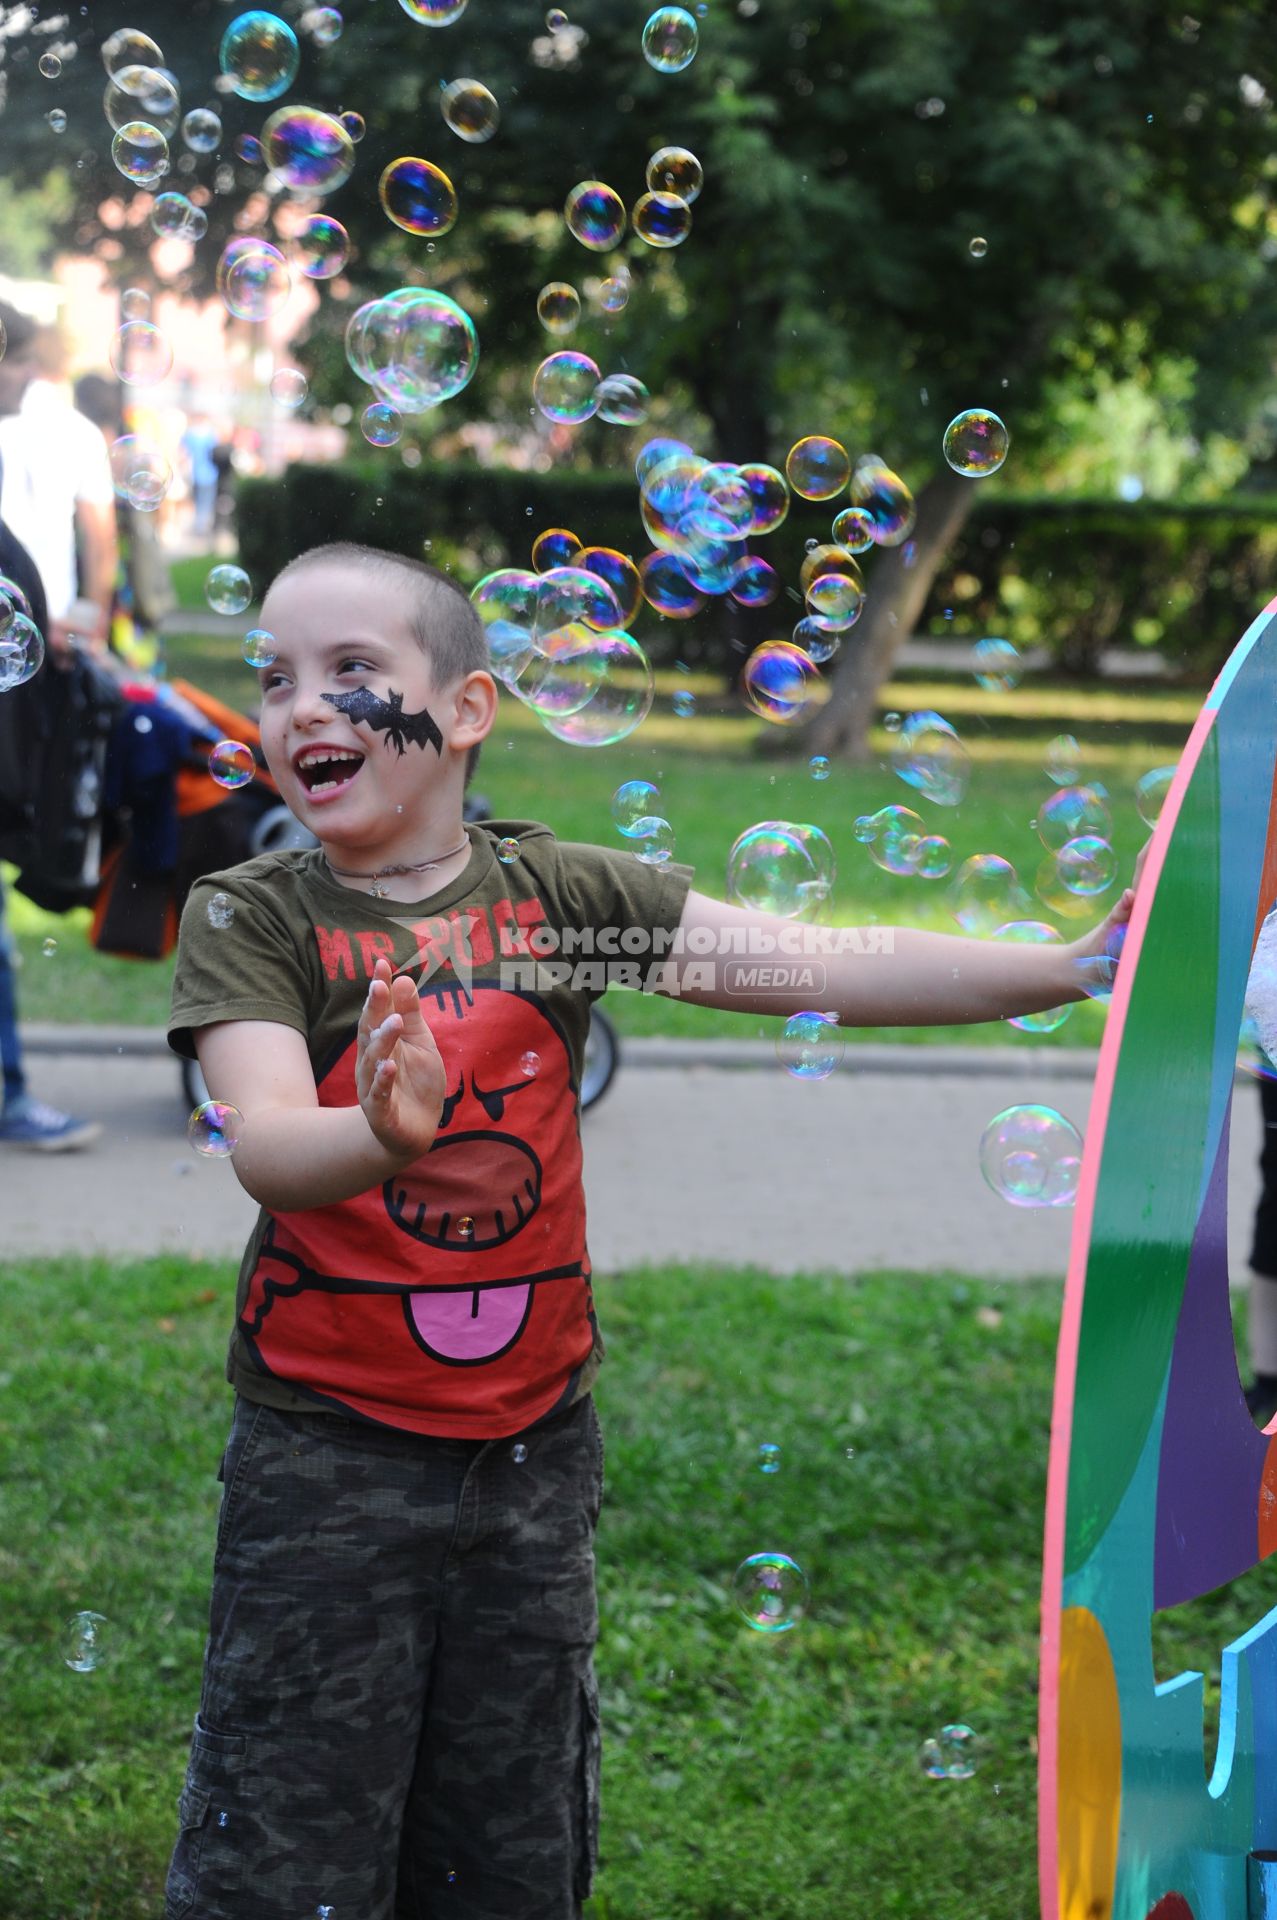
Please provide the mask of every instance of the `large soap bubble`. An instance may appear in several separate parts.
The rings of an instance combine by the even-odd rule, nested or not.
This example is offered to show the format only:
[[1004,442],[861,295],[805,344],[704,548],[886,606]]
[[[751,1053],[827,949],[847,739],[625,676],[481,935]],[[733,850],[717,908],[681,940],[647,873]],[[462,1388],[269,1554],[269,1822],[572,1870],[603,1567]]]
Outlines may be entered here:
[[806,717],[819,706],[826,689],[808,654],[788,641],[763,642],[749,657],[742,674],[742,687],[746,700],[756,713],[776,724],[795,724]]
[[644,649],[632,636],[619,629],[599,633],[582,626],[573,644],[590,652],[595,685],[590,697],[570,713],[559,715],[542,712],[540,717],[549,732],[569,745],[591,748],[613,744],[629,736],[647,716],[654,696],[654,676]]
[[297,38],[291,27],[277,16],[263,10],[253,10],[239,16],[226,27],[219,49],[219,66],[230,79],[235,93],[248,100],[262,102],[276,98],[285,92],[295,78],[300,57]]
[[346,354],[353,371],[397,410],[411,415],[423,412],[458,395],[472,378],[479,359],[479,344],[472,318],[451,297],[427,288],[404,288],[362,306],[351,318],[346,331]]
[[993,1191],[1013,1205],[1024,1207],[1063,1207],[1073,1204],[1080,1176],[1082,1143],[1078,1130],[1060,1112],[1046,1105],[1028,1104],[1008,1108],[995,1115],[982,1133],[979,1156],[982,1173]]
[[837,873],[832,846],[821,829],[808,823],[775,820],[761,822],[745,830],[732,845],[727,860],[726,890],[728,899],[735,904],[788,919],[812,918],[831,895]]
[[347,181],[355,164],[354,146],[341,121],[314,108],[289,106],[276,111],[267,120],[261,134],[268,166],[292,191],[322,195],[333,192]]
[[459,209],[455,189],[448,175],[438,166],[418,156],[404,156],[390,163],[382,173],[379,183],[379,199],[384,212],[393,223],[404,231],[417,236],[438,237],[448,233],[456,223]]
[[901,779],[937,804],[959,806],[966,792],[971,768],[969,755],[952,724],[933,710],[911,712],[892,739],[891,751],[894,770]]

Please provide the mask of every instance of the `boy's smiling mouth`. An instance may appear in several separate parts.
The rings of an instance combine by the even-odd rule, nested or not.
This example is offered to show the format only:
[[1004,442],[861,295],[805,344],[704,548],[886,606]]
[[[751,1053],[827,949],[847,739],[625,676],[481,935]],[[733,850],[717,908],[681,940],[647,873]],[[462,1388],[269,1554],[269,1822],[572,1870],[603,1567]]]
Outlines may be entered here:
[[363,763],[365,755],[356,749],[315,742],[293,756],[292,765],[307,793],[312,797],[330,799],[351,784]]

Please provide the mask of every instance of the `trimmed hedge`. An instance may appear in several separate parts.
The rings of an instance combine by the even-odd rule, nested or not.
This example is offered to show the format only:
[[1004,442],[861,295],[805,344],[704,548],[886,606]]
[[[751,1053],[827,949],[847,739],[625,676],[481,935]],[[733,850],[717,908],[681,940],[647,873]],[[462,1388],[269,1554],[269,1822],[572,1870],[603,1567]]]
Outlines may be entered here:
[[[1088,673],[1108,646],[1157,648],[1176,669],[1202,678],[1216,671],[1246,627],[1277,589],[1277,498],[1239,496],[1221,503],[1188,505],[1148,502],[1120,506],[1107,502],[975,497],[971,516],[936,576],[919,631],[959,635],[1001,634],[1022,646],[1047,646],[1065,672]],[[613,546],[640,558],[648,544],[639,520],[635,484],[629,474],[564,470],[541,474],[423,462],[416,470],[381,460],[295,466],[278,479],[245,479],[238,484],[240,556],[255,579],[266,580],[287,559],[309,546],[345,538],[428,557],[468,584],[499,565],[527,566],[534,535],[550,525],[568,526],[586,543]],[[745,645],[785,631],[802,610],[788,594],[763,613],[744,616],[729,603],[714,603],[690,623],[648,620],[643,633],[658,661],[678,656],[691,665],[735,666]],[[794,589],[807,539],[826,536],[833,509],[796,504],[784,526],[757,546]]]

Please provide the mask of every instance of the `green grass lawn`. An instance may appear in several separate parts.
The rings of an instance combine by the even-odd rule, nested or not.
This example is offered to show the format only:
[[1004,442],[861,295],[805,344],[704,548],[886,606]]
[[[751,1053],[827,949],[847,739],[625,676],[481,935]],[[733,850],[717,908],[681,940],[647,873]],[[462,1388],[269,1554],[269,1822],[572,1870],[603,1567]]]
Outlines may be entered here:
[[[836,763],[829,779],[813,780],[806,761],[764,759],[754,750],[765,725],[741,713],[680,719],[668,707],[673,676],[661,675],[658,707],[635,737],[609,748],[573,751],[547,735],[530,714],[507,696],[475,781],[500,816],[545,818],[561,836],[621,847],[610,816],[610,796],[626,778],[655,780],[676,834],[676,857],[693,865],[700,890],[722,897],[728,848],[743,829],[768,817],[813,821],[830,836],[839,868],[831,918],[841,924],[882,922],[956,930],[945,903],[946,883],[888,876],[852,836],[855,817],[889,803],[909,804],[952,843],[955,866],[969,854],[995,852],[1013,861],[1030,891],[1042,851],[1031,823],[1050,787],[1041,766],[1047,741],[1062,728],[1076,733],[1085,751],[1084,776],[1104,782],[1111,795],[1115,846],[1126,874],[1145,835],[1131,796],[1140,773],[1176,758],[1198,706],[1192,693],[1023,686],[1010,696],[988,695],[968,682],[903,681],[884,689],[884,705],[936,707],[952,715],[972,753],[969,793],[957,809],[933,806],[900,781],[887,764],[890,735],[875,732],[876,761],[861,767]],[[25,1020],[163,1023],[170,968],[97,956],[85,943],[86,914],[54,920],[15,897],[11,914],[22,958],[21,1005]],[[659,997],[613,992],[608,1003],[624,1033],[755,1037],[770,1030],[754,1017],[689,1008]],[[170,642],[170,669],[241,705],[251,702],[254,678],[226,639]],[[893,1037],[1036,1046],[1097,1044],[1104,1013],[1085,1004],[1052,1036],[1028,1036],[1004,1027],[893,1030]],[[222,677],[210,671],[209,655],[216,655]]]
[[[599,1537],[605,1760],[603,1863],[593,1920],[880,1920],[880,1916],[989,1920],[1035,1912],[1035,1669],[1041,1518],[1058,1289],[905,1274],[777,1279],[749,1271],[695,1267],[601,1279],[597,1296],[610,1351],[598,1392],[608,1451],[608,1484]],[[27,1263],[0,1295],[0,1474],[5,1516],[0,1563],[0,1913],[28,1920],[150,1920],[158,1911],[201,1672],[219,1488],[215,1476],[232,1408],[222,1369],[233,1283],[229,1265],[159,1259],[132,1264]],[[1272,1602],[1273,1575],[1261,1568],[1223,1595],[1159,1617],[1155,1646],[1159,1678],[1199,1661],[1217,1675],[1219,1646]],[[768,1548],[790,1553],[811,1580],[810,1613],[792,1633],[758,1635],[733,1610],[730,1577],[744,1556]],[[919,1742],[955,1718],[977,1729],[985,1755],[972,1780],[933,1783],[918,1768]],[[70,1672],[60,1650],[65,1621],[82,1608],[107,1616],[111,1653],[95,1673]],[[761,1443],[780,1446],[780,1472],[759,1472]]]

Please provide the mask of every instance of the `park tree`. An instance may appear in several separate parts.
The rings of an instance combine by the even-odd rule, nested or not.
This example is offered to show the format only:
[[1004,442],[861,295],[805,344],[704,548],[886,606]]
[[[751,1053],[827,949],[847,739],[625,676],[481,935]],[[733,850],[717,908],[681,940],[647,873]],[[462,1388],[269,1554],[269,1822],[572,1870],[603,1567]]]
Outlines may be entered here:
[[[413,279],[454,292],[479,322],[484,364],[464,407],[523,405],[542,347],[533,304],[544,280],[606,270],[610,256],[586,255],[562,225],[564,194],[580,178],[606,179],[632,205],[655,147],[684,144],[702,159],[706,182],[687,242],[659,255],[627,238],[636,295],[607,335],[610,353],[705,432],[704,453],[778,463],[799,434],[832,433],[856,456],[872,448],[913,486],[918,506],[912,544],[871,555],[865,611],[833,667],[831,700],[802,734],[803,751],[862,751],[875,696],[978,492],[1049,465],[1055,394],[1078,393],[1173,358],[1195,369],[1188,409],[1195,430],[1241,434],[1269,378],[1277,318],[1272,19],[1264,0],[1227,0],[1201,20],[1151,0],[1026,5],[999,0],[712,0],[700,21],[700,51],[682,73],[655,73],[640,54],[644,7],[580,0],[567,34],[551,35],[522,0],[473,0],[453,27],[425,29],[391,0],[347,7],[343,37],[326,50],[307,44],[291,99],[358,110],[368,123],[352,180],[326,203],[355,242],[349,295],[324,324],[339,329],[355,301]],[[184,106],[215,103],[225,122],[223,152],[173,175],[173,186],[210,186],[210,231],[191,268],[193,284],[208,286],[221,243],[250,207],[271,218],[260,174],[234,158],[234,136],[259,130],[268,108],[215,92],[217,44],[233,11],[211,0],[103,0],[64,33],[79,44],[56,84],[38,77],[36,31],[7,40],[8,101],[0,127],[6,174],[17,187],[45,178],[56,137],[29,137],[37,108],[64,106],[72,207],[61,224],[68,242],[86,248],[107,237],[128,272],[130,229],[103,228],[102,204],[120,189],[104,134],[97,44],[117,25],[152,33],[181,84]],[[432,252],[385,221],[374,187],[383,166],[402,153],[424,154],[452,172],[463,214]],[[1003,478],[978,482],[951,472],[939,453],[945,422],[971,405],[998,410],[1013,436]],[[440,84],[463,74],[484,80],[501,103],[501,129],[488,145],[463,146],[441,121]],[[823,537],[827,510],[794,503]],[[591,457],[621,459],[614,434]]]

